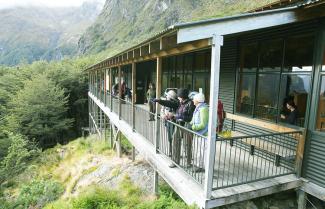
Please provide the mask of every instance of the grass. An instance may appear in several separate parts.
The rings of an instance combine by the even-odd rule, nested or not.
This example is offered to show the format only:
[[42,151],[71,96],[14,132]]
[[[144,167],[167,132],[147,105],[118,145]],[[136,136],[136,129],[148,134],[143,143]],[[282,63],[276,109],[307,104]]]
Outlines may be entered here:
[[[59,145],[54,148],[44,151],[37,159],[30,163],[25,172],[18,176],[7,182],[6,187],[0,196],[0,209],[21,208],[26,208],[30,207],[34,208],[35,204],[41,204],[46,209],[129,209],[133,208],[138,209],[167,209],[178,208],[183,209],[196,208],[193,206],[189,207],[165,184],[161,184],[159,197],[147,194],[133,183],[129,176],[125,175],[122,181],[117,189],[110,189],[104,188],[99,185],[94,185],[82,188],[78,188],[77,196],[73,195],[79,181],[82,177],[91,173],[98,169],[98,165],[91,166],[94,158],[105,159],[109,160],[115,153],[109,147],[108,143],[103,140],[99,140],[94,136],[90,136],[85,139],[81,138],[75,140],[64,146]],[[127,152],[133,147],[123,135],[121,143],[124,151]],[[111,176],[115,177],[123,174],[119,165],[111,171]],[[1,199],[2,196],[11,197],[6,199]],[[17,200],[22,203],[17,207]],[[34,191],[31,197],[29,191]]]
[[94,186],[86,189],[81,195],[75,198],[72,198],[67,201],[59,200],[56,201],[47,205],[44,209],[112,209],[191,209],[198,208],[195,206],[188,206],[183,202],[179,198],[166,184],[161,185],[160,194],[161,194],[158,198],[150,197],[139,188],[140,187],[135,186],[128,176],[126,175],[123,180],[118,189],[112,190],[98,186]]

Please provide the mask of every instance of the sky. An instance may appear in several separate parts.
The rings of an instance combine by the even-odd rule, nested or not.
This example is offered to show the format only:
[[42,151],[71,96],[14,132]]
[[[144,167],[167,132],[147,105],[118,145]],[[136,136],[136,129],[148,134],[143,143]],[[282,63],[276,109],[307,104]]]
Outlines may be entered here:
[[38,6],[57,7],[61,7],[80,6],[83,2],[88,1],[92,1],[90,0],[0,0],[0,9],[9,8],[17,6]]

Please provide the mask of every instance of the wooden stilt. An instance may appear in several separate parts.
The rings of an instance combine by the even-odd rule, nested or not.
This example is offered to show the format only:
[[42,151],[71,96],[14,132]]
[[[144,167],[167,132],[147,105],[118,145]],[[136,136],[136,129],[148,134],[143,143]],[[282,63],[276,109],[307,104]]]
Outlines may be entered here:
[[154,189],[153,187],[154,191],[153,191],[155,195],[158,195],[159,193],[158,188],[159,190],[158,185],[159,178],[158,180],[158,178],[159,176],[157,171],[154,171]]
[[134,163],[135,159],[135,148],[136,147],[132,146],[132,160]]
[[298,202],[297,200],[298,204],[298,209],[306,209],[307,204],[306,199],[306,193],[302,190],[298,190],[297,192],[298,198]]

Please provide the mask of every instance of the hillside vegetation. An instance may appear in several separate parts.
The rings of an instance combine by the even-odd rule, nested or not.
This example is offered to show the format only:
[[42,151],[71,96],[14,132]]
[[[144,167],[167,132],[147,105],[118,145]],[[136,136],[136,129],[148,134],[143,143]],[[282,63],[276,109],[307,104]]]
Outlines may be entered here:
[[106,50],[106,55],[110,56],[114,54],[119,50],[128,48],[146,39],[156,33],[176,23],[211,18],[227,16],[245,12],[252,9],[276,1],[274,0],[149,0],[145,1],[141,0],[107,0],[103,10],[93,25],[84,33],[79,42],[79,53],[84,54],[94,53]]
[[[129,167],[136,166],[143,163],[140,161],[133,163],[125,157],[121,159],[115,157],[115,153],[111,150],[106,141],[97,139],[94,135],[85,139],[80,138],[64,146],[59,145],[54,148],[49,149],[41,153],[27,164],[25,170],[18,175],[8,179],[1,188],[0,205],[0,209],[5,209],[18,208],[23,209],[27,208],[64,209],[115,209],[122,208],[127,209],[135,208],[139,209],[162,208],[170,209],[173,208],[182,209],[193,208],[185,205],[174,192],[163,183],[161,185],[159,199],[140,188],[131,178],[128,173],[119,171],[119,167],[115,165],[118,160],[120,166],[125,165]],[[105,172],[101,170],[111,164],[116,166]],[[115,182],[116,186],[111,186],[102,182],[106,179],[109,182]],[[124,139],[123,147],[128,148],[127,142]],[[99,177],[87,178],[87,176],[100,176]],[[101,173],[105,173],[102,177]],[[120,181],[117,180],[119,176]]]

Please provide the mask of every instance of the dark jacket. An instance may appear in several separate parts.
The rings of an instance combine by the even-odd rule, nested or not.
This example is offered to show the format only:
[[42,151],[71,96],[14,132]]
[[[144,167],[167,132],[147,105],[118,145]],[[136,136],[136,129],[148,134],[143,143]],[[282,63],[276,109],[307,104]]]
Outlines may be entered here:
[[176,116],[175,114],[176,121],[185,122],[190,122],[192,119],[193,113],[195,109],[195,107],[193,103],[190,99],[187,99],[182,102],[182,103],[177,100],[158,100],[157,102],[161,105],[174,109],[176,109]]
[[286,122],[293,125],[297,125],[297,121],[299,116],[298,110],[296,108],[295,110],[289,113],[286,119]]

